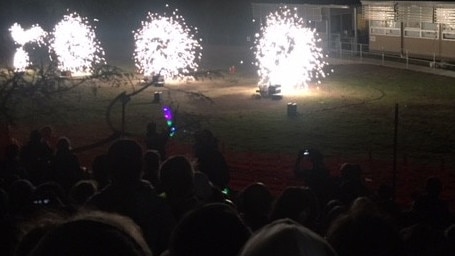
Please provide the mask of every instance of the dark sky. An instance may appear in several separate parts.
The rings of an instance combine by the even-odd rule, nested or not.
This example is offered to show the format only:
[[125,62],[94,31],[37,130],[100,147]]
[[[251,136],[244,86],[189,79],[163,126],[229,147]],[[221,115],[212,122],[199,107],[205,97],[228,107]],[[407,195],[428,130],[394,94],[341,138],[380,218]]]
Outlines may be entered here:
[[165,4],[169,4],[173,7],[177,8],[192,22],[201,23],[197,25],[207,25],[207,21],[218,23],[237,23],[236,19],[242,20],[251,14],[250,9],[250,2],[278,3],[285,2],[285,3],[334,4],[359,3],[359,0],[289,0],[285,1],[269,0],[0,0],[0,13],[3,20],[19,19],[26,23],[47,23],[51,24],[60,19],[61,15],[69,8],[78,12],[82,15],[100,19],[104,22],[114,22],[131,23],[138,22],[146,11],[158,11],[164,8]]
[[[122,32],[129,33],[140,26],[140,21],[144,20],[148,11],[161,13],[166,9],[170,11],[177,8],[190,26],[197,27],[202,35],[206,37],[212,37],[212,40],[223,40],[219,37],[244,36],[251,19],[250,0],[232,0],[228,1],[212,0],[133,0],[20,0],[1,0],[0,13],[3,30],[16,21],[24,26],[30,26],[37,23],[46,30],[50,30],[61,19],[68,9],[76,11],[82,16],[99,20],[97,26],[104,31]],[[170,4],[170,8],[165,8],[166,4]]]
[[[171,10],[178,8],[180,13],[184,16],[188,24],[193,27],[198,27],[199,36],[212,43],[225,43],[234,44],[245,43],[246,37],[252,33],[251,12],[251,2],[279,3],[282,1],[270,0],[160,0],[0,0],[0,27],[3,32],[1,37],[0,45],[10,45],[8,29],[15,21],[26,27],[37,24],[50,32],[57,22],[67,13],[67,9],[78,12],[82,16],[91,19],[98,19],[97,28],[107,40],[116,37],[122,36],[127,40],[131,40],[131,31],[135,30],[140,27],[140,22],[145,19],[148,11],[162,13],[164,9]],[[288,3],[305,3],[322,4],[326,3],[339,4],[345,4],[347,0],[289,0]],[[170,4],[171,8],[165,8],[166,4]]]

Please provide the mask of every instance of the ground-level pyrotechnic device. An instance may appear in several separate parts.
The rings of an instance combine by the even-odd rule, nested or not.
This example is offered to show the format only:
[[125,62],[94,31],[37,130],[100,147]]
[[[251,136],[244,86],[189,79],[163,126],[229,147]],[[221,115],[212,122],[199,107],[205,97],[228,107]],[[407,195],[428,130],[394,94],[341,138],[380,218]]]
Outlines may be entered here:
[[267,85],[259,85],[257,90],[256,91],[260,97],[262,97],[274,99],[280,99],[282,98],[281,89],[281,85],[271,85],[265,84]]

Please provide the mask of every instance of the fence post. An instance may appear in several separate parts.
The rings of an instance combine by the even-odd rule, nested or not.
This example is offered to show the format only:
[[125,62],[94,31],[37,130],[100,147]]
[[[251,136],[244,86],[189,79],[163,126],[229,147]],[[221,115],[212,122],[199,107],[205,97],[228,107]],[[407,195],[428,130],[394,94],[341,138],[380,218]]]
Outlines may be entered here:
[[397,152],[398,134],[398,130],[399,114],[398,103],[396,103],[395,106],[395,110],[394,129],[393,148],[393,171],[392,184],[394,196],[395,199],[396,189],[397,169]]
[[359,44],[360,52],[360,61],[363,62],[363,51],[362,44]]
[[437,54],[433,53],[433,68],[436,69],[436,59],[435,55]]
[[409,67],[409,60],[408,49],[406,49],[406,69],[410,68]]
[[342,47],[342,43],[343,42],[339,41],[339,45],[340,59],[344,58],[343,57]]

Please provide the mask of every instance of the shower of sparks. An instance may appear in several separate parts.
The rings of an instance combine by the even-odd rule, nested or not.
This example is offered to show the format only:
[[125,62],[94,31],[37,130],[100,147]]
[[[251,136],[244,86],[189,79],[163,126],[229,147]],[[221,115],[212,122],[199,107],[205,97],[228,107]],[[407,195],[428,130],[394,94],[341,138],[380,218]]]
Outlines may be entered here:
[[258,74],[260,78],[259,85],[273,85],[278,84],[282,86],[283,93],[289,92],[301,88],[308,89],[308,83],[315,79],[320,83],[320,79],[326,76],[323,69],[326,64],[322,49],[316,45],[320,42],[314,29],[308,28],[304,20],[293,11],[286,7],[282,7],[277,11],[268,15],[265,26],[262,26],[260,33],[256,34],[255,47],[254,46],[256,61],[255,65],[258,67]]
[[55,25],[52,38],[50,44],[50,50],[56,56],[58,64],[58,69],[61,71],[70,71],[72,76],[79,76],[90,75],[93,71],[94,65],[105,63],[104,56],[104,51],[96,37],[93,26],[91,26],[87,19],[79,16],[76,12],[71,14],[65,15],[63,19]]
[[47,34],[41,27],[37,25],[33,25],[30,29],[24,30],[18,23],[14,23],[9,30],[14,41],[19,46],[16,50],[13,61],[13,65],[16,71],[23,71],[32,64],[30,60],[29,54],[24,50],[24,45],[28,44],[35,43],[40,46],[44,43],[44,39]]
[[177,9],[169,16],[164,16],[154,13],[148,13],[147,19],[141,23],[142,27],[135,31],[133,31],[135,42],[134,61],[140,73],[147,77],[158,75],[162,75],[165,79],[180,77],[198,70],[198,61],[200,61],[202,48],[199,42],[194,35],[197,29],[192,29],[187,26],[183,17],[177,14]]

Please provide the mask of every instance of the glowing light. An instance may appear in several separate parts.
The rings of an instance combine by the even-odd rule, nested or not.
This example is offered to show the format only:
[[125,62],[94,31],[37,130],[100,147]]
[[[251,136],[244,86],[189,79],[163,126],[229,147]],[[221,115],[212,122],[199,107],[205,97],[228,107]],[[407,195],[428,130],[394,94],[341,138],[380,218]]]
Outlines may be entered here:
[[20,48],[18,48],[15,53],[13,63],[16,72],[17,71],[24,71],[27,67],[31,65],[28,54],[24,49]]
[[268,15],[265,24],[261,28],[260,33],[256,34],[255,47],[256,66],[258,67],[258,74],[260,78],[259,85],[272,85],[277,84],[281,85],[283,94],[289,93],[295,89],[308,88],[308,83],[314,79],[319,79],[327,76],[322,69],[326,64],[322,50],[317,44],[321,40],[318,39],[314,29],[308,28],[302,18],[297,16],[295,12],[290,10],[286,7],[282,7],[277,11]]
[[[171,16],[164,16],[154,13],[148,13],[147,20],[142,22],[142,27],[134,31],[135,47],[134,58],[136,66],[140,72],[145,76],[162,75],[166,79],[180,77],[192,71],[197,71],[198,66],[197,61],[201,59],[201,52],[202,48],[198,40],[196,40],[192,29],[186,25],[184,18],[178,14],[176,9]],[[197,33],[197,28],[193,30]]]
[[176,129],[173,118],[173,114],[171,108],[165,106],[162,108],[165,120],[169,130],[169,136],[172,137],[175,135],[176,131]]
[[10,30],[11,34],[12,37],[16,44],[20,44],[18,45],[23,46],[27,43],[30,43],[37,42],[38,44],[43,43],[43,38],[48,34],[38,25],[33,25],[30,29],[26,30],[23,29],[19,24],[15,23],[14,23],[9,30]]
[[72,76],[90,75],[93,71],[94,65],[98,64],[105,63],[104,56],[104,52],[97,39],[94,31],[94,27],[90,25],[87,19],[81,17],[76,13],[71,13],[73,14],[65,15],[64,18],[54,26],[53,37],[50,43],[50,50],[56,55],[58,63],[58,69],[62,71],[70,71]]
[[13,65],[16,71],[23,71],[32,64],[30,60],[29,54],[23,49],[25,44],[35,43],[39,45],[39,46],[44,43],[44,39],[47,34],[41,27],[37,25],[33,25],[30,29],[24,30],[18,23],[14,23],[9,30],[14,41],[19,46],[16,50],[16,52],[14,56]]

